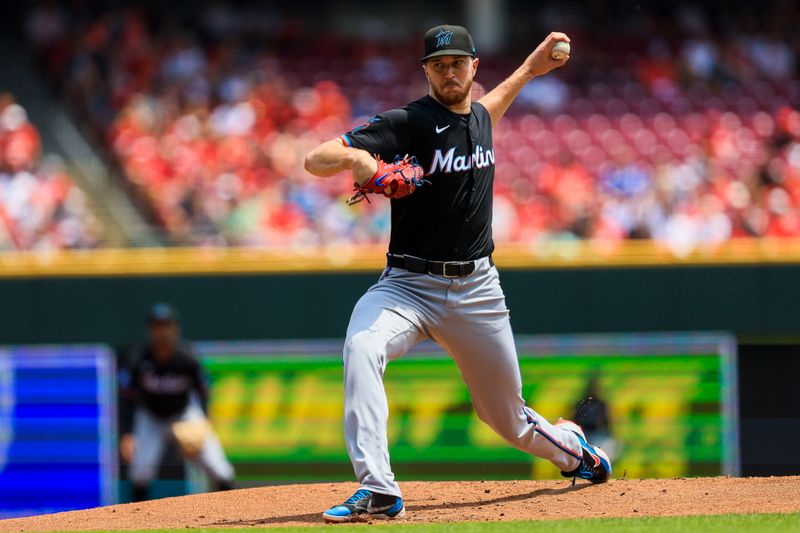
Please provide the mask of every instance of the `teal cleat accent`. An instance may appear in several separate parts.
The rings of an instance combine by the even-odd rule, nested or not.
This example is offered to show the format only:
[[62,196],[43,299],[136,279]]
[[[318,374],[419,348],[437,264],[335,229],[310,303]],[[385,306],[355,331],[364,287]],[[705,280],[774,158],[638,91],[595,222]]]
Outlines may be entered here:
[[611,477],[612,471],[610,460],[605,451],[598,447],[589,444],[581,427],[572,421],[564,420],[559,420],[555,425],[560,428],[570,431],[576,435],[581,446],[583,454],[583,459],[575,470],[568,472],[561,472],[562,476],[573,479],[578,478],[585,479],[593,483],[602,483],[607,481]]
[[405,508],[401,497],[378,494],[365,489],[360,489],[343,503],[332,507],[323,513],[323,517],[326,522],[349,522],[358,521],[364,518],[387,519],[398,519],[405,516]]

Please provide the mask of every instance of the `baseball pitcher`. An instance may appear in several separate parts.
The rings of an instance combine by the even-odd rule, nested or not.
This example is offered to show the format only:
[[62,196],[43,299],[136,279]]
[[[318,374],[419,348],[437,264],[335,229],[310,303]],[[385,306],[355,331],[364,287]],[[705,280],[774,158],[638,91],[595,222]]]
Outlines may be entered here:
[[347,448],[361,487],[348,500],[323,512],[323,519],[332,522],[353,521],[366,514],[378,518],[401,518],[405,513],[401,492],[391,470],[387,440],[388,408],[382,378],[387,364],[424,339],[432,339],[447,351],[460,369],[478,416],[512,446],[552,462],[567,477],[604,483],[611,475],[611,465],[604,451],[588,443],[579,425],[564,420],[552,425],[523,402],[520,372],[508,312],[492,256],[492,195],[496,156],[492,138],[493,129],[527,81],[564,65],[569,58],[553,59],[550,52],[556,42],[570,42],[564,33],[551,33],[506,80],[476,102],[471,101],[471,86],[479,65],[471,36],[464,27],[445,25],[432,28],[425,34],[422,67],[429,84],[429,94],[400,108],[384,112],[338,138],[324,143],[306,155],[306,170],[322,178],[350,169],[356,185],[352,204],[377,194],[391,198],[391,233],[386,268],[381,277],[356,304],[349,323],[343,352],[345,401],[344,425]]
[[207,388],[200,364],[193,356],[189,346],[179,342],[178,313],[168,304],[155,304],[148,315],[149,343],[137,352],[132,368],[121,371],[120,386],[123,410],[121,424],[123,432],[120,442],[121,455],[129,464],[129,476],[133,485],[133,501],[147,499],[149,485],[155,477],[167,444],[170,440],[177,443],[183,456],[199,465],[221,491],[233,488],[234,470],[225,456],[221,443],[213,431],[207,418]]

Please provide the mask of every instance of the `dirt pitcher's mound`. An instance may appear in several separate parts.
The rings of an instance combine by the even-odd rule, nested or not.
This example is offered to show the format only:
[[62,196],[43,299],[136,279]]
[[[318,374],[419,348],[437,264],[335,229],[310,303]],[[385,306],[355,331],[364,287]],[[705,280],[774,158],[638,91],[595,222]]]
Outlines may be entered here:
[[[408,513],[405,522],[453,522],[462,521],[540,519],[773,512],[800,512],[800,476],[774,478],[708,478],[653,480],[615,480],[603,485],[580,483],[572,487],[569,481],[408,482],[403,484]],[[322,525],[321,512],[332,504],[344,501],[357,487],[351,483],[321,484],[278,486],[197,495],[33,517],[0,521],[0,531],[103,530],[163,528],[195,528],[250,526]]]

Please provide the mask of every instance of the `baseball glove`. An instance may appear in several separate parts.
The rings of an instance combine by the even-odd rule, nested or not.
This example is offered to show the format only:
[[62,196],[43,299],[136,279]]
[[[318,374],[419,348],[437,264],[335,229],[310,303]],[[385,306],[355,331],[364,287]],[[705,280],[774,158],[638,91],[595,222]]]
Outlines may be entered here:
[[387,163],[381,160],[379,156],[375,155],[378,166],[376,173],[362,185],[356,184],[354,188],[356,192],[348,201],[348,205],[353,205],[365,199],[369,202],[367,194],[381,194],[389,198],[399,199],[412,194],[418,186],[429,182],[423,179],[425,173],[415,157],[406,155],[405,157],[396,156],[393,163]]
[[172,424],[171,429],[173,436],[178,443],[184,456],[190,458],[197,456],[200,452],[207,437],[211,430],[209,423],[206,419],[197,420],[181,421]]

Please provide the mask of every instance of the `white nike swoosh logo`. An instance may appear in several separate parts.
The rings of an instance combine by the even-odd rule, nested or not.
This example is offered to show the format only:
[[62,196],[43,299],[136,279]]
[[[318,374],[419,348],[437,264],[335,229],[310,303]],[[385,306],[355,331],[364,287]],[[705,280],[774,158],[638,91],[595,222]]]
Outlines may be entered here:
[[442,132],[451,126],[449,125],[442,127],[441,128],[437,126],[435,128],[437,134]]

